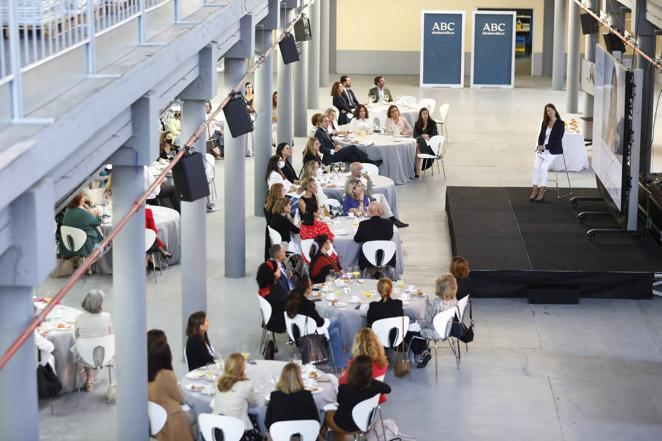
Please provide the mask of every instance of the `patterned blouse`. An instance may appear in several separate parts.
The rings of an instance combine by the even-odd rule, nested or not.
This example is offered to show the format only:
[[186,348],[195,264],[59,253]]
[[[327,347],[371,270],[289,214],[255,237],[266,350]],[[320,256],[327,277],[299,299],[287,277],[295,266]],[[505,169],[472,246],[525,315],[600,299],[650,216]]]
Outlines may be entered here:
[[309,226],[302,224],[300,226],[300,239],[303,240],[309,239],[313,239],[319,235],[326,234],[331,241],[333,242],[334,236],[326,222],[320,221],[316,219],[313,224],[314,225]]
[[427,304],[426,313],[424,320],[420,322],[421,330],[421,335],[428,340],[437,340],[441,338],[436,332],[433,325],[433,319],[437,314],[450,308],[454,308],[457,303],[457,299],[449,300],[450,301],[444,300],[440,297],[435,297],[432,301]]

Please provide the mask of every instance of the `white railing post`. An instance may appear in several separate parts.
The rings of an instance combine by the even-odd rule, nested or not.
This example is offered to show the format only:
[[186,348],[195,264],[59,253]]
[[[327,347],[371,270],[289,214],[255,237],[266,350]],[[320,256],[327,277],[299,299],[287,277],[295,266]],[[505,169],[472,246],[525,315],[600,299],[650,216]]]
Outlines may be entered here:
[[145,0],[139,0],[139,8],[138,27],[139,45],[145,45]]
[[88,41],[86,47],[87,74],[90,76],[96,74],[96,37],[95,24],[94,1],[88,0],[87,3],[86,13],[87,37]]
[[9,38],[10,71],[12,76],[11,87],[12,120],[18,120],[23,118],[23,110],[22,79],[20,52],[20,46],[19,33],[17,19],[17,0],[8,0]]

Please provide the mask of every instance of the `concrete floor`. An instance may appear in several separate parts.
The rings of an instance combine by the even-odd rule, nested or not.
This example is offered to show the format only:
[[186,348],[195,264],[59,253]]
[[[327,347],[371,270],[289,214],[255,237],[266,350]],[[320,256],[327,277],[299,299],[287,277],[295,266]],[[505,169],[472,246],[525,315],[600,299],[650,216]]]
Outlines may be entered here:
[[[385,416],[396,419],[402,431],[421,441],[449,439],[477,440],[652,441],[662,439],[662,299],[647,301],[585,300],[575,306],[530,305],[523,299],[475,300],[476,338],[457,371],[448,348],[439,349],[439,379],[436,383],[433,362],[424,370],[415,370],[410,379],[398,379],[389,374],[386,381],[395,389],[384,409]],[[429,96],[451,104],[446,166],[448,185],[493,186],[528,186],[533,158],[532,152],[544,103],[555,102],[564,117],[565,93],[550,90],[550,79],[517,78],[514,90],[420,89],[415,77],[388,77],[387,84],[395,95]],[[259,314],[255,298],[255,270],[261,259],[264,219],[253,216],[253,159],[247,159],[247,277],[240,279],[223,278],[223,210],[208,215],[208,307],[211,341],[222,354],[246,347],[255,354],[259,338]],[[446,182],[435,174],[397,188],[400,217],[412,225],[402,233],[406,280],[429,289],[436,275],[446,270],[450,257],[448,232],[444,204]],[[103,396],[107,385],[103,379],[93,393],[83,395],[80,408],[75,408],[75,394],[61,396],[54,402],[55,414],[42,402],[40,440],[115,440],[115,406],[104,403]],[[158,284],[148,279],[148,326],[166,331],[176,360],[181,360],[183,343],[180,313],[180,266],[173,266],[158,277]],[[63,302],[76,307],[88,288],[104,288],[107,295],[106,310],[113,312],[112,277],[92,275],[85,284],[78,284]],[[595,178],[591,170],[571,174],[574,187],[594,187]],[[354,77],[354,89],[359,100],[365,100],[371,81],[369,76]],[[40,295],[54,294],[64,281],[50,279],[38,290]],[[219,204],[222,208],[223,162],[217,162]],[[295,168],[300,167],[302,139],[296,139]],[[330,103],[329,91],[320,89],[320,103]],[[655,148],[654,164],[662,165],[660,149]],[[287,347],[279,356],[285,360],[292,354]],[[186,373],[182,362],[175,367],[179,375]]]

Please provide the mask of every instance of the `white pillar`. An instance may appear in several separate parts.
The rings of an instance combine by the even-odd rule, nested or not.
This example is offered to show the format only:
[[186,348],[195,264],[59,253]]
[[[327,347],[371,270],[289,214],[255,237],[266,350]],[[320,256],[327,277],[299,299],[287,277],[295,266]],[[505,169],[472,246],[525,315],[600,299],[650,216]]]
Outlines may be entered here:
[[563,90],[564,84],[564,68],[565,46],[564,29],[565,25],[564,21],[565,9],[565,0],[555,0],[554,11],[554,34],[553,57],[552,88],[556,90]]
[[319,0],[317,0],[310,6],[310,20],[311,24],[312,38],[308,43],[308,52],[307,56],[308,60],[308,108],[316,110],[319,109],[319,94],[320,62],[320,9]]
[[329,84],[329,63],[330,57],[329,46],[330,24],[330,0],[317,0],[322,3],[320,5],[320,62],[319,66],[320,71],[319,82],[321,87],[327,87]]
[[569,0],[568,17],[568,51],[567,74],[566,99],[566,112],[573,113],[578,113],[578,104],[580,65],[580,56],[579,52],[580,40],[579,6],[573,0]]
[[[255,127],[255,150],[254,173],[254,216],[264,216],[263,207],[267,192],[267,185],[265,179],[267,163],[272,153],[272,108],[271,103],[273,91],[273,54],[268,56],[257,70],[255,74],[256,91],[257,95],[256,104],[257,117]],[[259,51],[263,51],[273,44],[273,30],[257,31],[256,43]]]

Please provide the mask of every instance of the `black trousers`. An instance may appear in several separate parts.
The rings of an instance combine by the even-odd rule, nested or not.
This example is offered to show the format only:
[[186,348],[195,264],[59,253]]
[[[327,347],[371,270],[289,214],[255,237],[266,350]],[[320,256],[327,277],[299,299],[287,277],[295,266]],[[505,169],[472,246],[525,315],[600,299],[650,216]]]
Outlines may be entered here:
[[334,153],[331,157],[331,163],[336,162],[353,162],[372,163],[367,154],[354,145],[350,145],[342,148]]
[[177,211],[177,212],[181,213],[181,203],[175,187],[174,185],[162,185],[157,198],[151,199],[147,199],[146,203],[150,205],[164,205],[169,206]]

